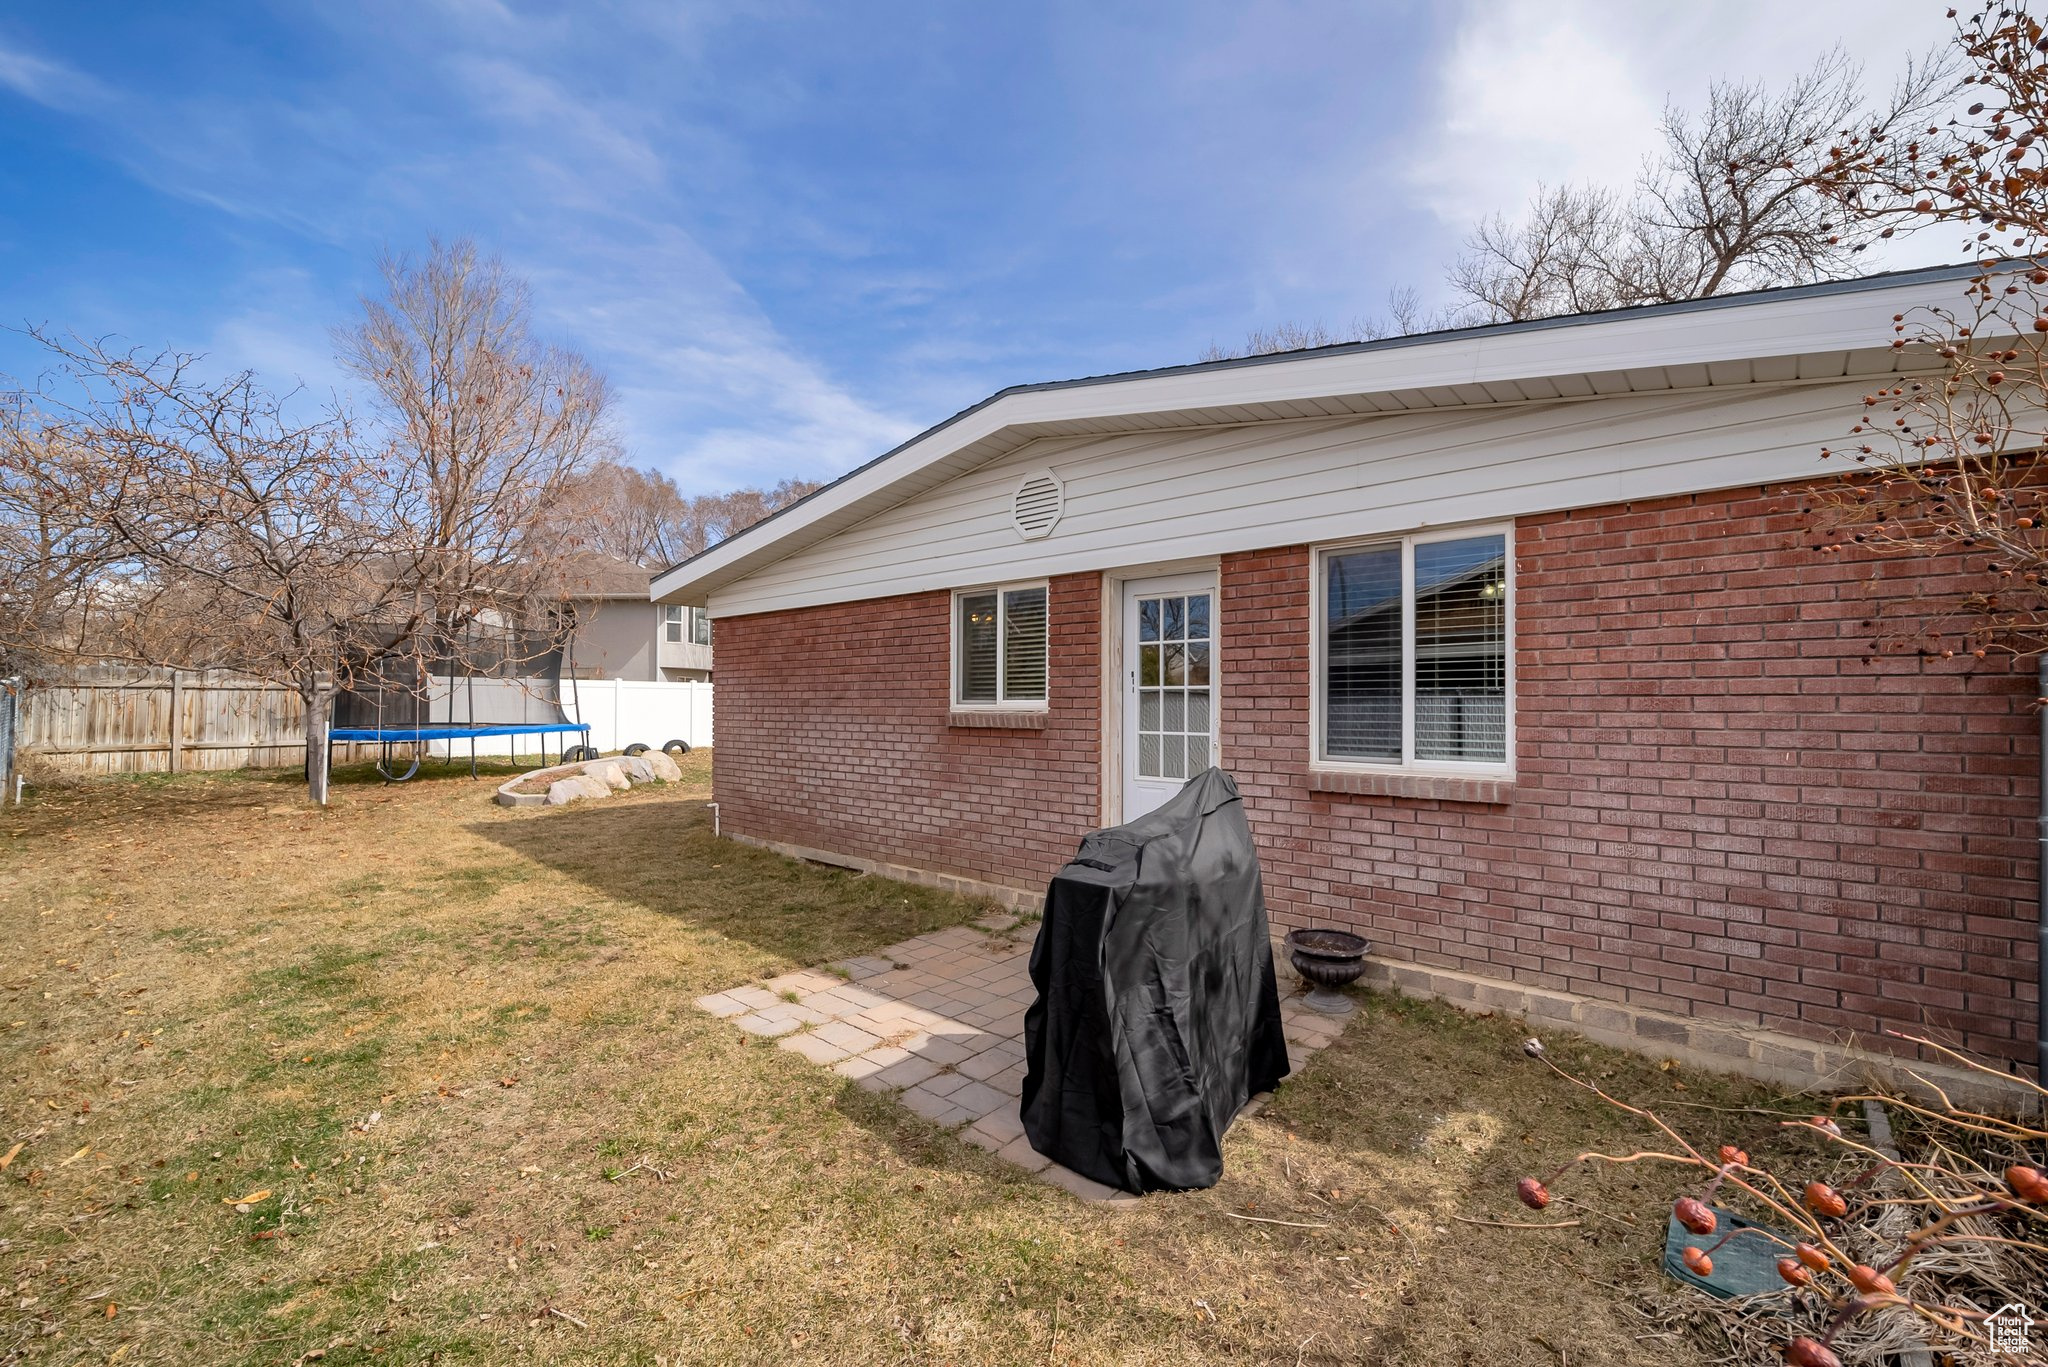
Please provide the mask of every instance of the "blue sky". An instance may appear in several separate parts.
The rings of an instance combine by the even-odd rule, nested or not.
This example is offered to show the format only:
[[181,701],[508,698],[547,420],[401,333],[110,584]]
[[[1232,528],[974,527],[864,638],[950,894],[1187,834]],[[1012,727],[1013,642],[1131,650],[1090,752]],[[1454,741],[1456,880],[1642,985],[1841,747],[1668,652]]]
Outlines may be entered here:
[[[623,0],[543,8],[498,0],[356,4],[66,5],[0,10],[0,325],[36,324],[187,349],[325,394],[339,386],[326,329],[350,316],[384,249],[419,250],[431,235],[471,237],[530,279],[543,333],[590,355],[613,379],[628,454],[702,493],[791,476],[830,478],[1004,385],[1179,362],[1283,319],[1348,324],[1404,283],[1438,296],[1443,268],[1480,214],[1522,204],[1539,180],[1626,179],[1649,149],[1665,97],[1695,101],[1713,75],[1781,80],[1841,37],[1881,84],[1907,50],[1941,37],[1940,7],[1920,4],[1653,6],[1596,0],[1469,0],[1463,3],[755,3],[721,6]],[[0,373],[32,374],[42,362],[19,335],[0,332]],[[1913,246],[1876,265],[1914,264]]]

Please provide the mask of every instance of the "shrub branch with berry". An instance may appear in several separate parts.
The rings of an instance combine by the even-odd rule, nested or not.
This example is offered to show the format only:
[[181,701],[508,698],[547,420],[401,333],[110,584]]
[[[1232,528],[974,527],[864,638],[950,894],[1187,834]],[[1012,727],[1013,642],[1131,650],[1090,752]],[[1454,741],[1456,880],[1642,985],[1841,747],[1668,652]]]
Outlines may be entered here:
[[[1712,1276],[1714,1254],[1735,1239],[1766,1240],[1780,1252],[1775,1265],[1793,1318],[1812,1330],[1780,1338],[1779,1350],[1793,1367],[1840,1367],[1838,1348],[1861,1337],[1898,1343],[1922,1334],[1930,1343],[1983,1344],[1982,1322],[2008,1301],[2038,1295],[2048,1276],[2048,1127],[1961,1108],[1935,1083],[1922,1079],[1930,1104],[1887,1096],[1882,1103],[1903,1112],[1913,1121],[1915,1156],[1911,1162],[1851,1136],[1829,1115],[1781,1121],[1778,1128],[1819,1141],[1813,1175],[1802,1180],[1732,1144],[1700,1145],[1650,1107],[1631,1104],[1556,1065],[1533,1038],[1523,1048],[1560,1078],[1652,1126],[1664,1141],[1659,1147],[1626,1153],[1582,1152],[1547,1178],[1523,1177],[1515,1186],[1518,1200],[1535,1210],[1551,1205],[1551,1187],[1580,1166],[1666,1164],[1700,1173],[1700,1186],[1674,1200],[1672,1217],[1695,1237],[1712,1236],[1722,1225],[1712,1202],[1743,1206],[1758,1223],[1727,1229],[1714,1244],[1684,1248],[1682,1261],[1699,1278]],[[1902,1039],[2009,1085],[2015,1078],[1930,1040],[1901,1034]],[[1916,1333],[1900,1334],[1902,1316],[1920,1324]],[[2047,1105],[2048,1090],[2023,1082]],[[1879,1098],[1846,1097],[1837,1105]]]

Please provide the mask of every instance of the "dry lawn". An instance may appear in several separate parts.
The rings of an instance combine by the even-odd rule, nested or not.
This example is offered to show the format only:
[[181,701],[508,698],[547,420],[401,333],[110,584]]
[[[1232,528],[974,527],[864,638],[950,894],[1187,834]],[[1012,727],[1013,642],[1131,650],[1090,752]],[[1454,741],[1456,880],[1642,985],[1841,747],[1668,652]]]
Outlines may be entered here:
[[[1459,1221],[1522,1218],[1511,1182],[1589,1143],[1629,1145],[1625,1121],[1569,1092],[1519,1056],[1520,1024],[1377,997],[1265,1112],[1234,1127],[1221,1186],[1118,1210],[1083,1206],[875,1096],[691,1008],[696,995],[880,946],[985,910],[958,898],[780,859],[710,836],[701,760],[691,784],[560,810],[502,810],[466,774],[386,788],[355,774],[324,813],[305,808],[289,775],[110,780],[44,790],[0,817],[0,1021],[8,1044],[0,1148],[20,1147],[0,1178],[0,1360],[46,1363],[695,1362],[1580,1364],[1697,1361],[1683,1342],[1641,1342],[1669,1187],[1634,1169],[1571,1188],[1605,1205],[1577,1228],[1527,1231]],[[1556,1038],[1554,1055],[1633,1097],[1730,1107],[1769,1104],[1760,1092]],[[1761,1146],[1772,1124],[1735,1115],[1723,1136]]]

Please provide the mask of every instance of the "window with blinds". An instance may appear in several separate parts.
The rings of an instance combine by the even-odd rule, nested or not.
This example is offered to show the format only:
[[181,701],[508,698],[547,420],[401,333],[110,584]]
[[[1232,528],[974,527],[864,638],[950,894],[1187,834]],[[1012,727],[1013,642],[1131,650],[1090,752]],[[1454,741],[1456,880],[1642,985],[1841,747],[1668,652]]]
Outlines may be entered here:
[[1377,765],[1502,768],[1509,762],[1510,624],[1509,533],[1505,530],[1414,538],[1323,551],[1319,557],[1318,684],[1319,760]]
[[954,595],[955,704],[973,706],[1042,706],[1048,699],[1049,648],[1047,587],[1041,584],[968,591]]

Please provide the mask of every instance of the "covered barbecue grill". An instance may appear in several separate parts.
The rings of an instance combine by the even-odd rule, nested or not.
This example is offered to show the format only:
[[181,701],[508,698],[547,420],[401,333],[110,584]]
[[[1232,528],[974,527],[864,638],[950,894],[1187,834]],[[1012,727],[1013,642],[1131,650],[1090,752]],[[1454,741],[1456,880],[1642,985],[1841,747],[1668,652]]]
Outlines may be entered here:
[[1085,1176],[1129,1192],[1212,1187],[1222,1175],[1221,1137],[1251,1096],[1272,1089],[1289,1071],[1258,862],[1236,785],[1214,767],[1194,778],[1168,803],[1133,823],[1085,836],[1076,858],[1053,879],[1029,970],[1039,996],[1025,1017],[1027,1063],[1021,1117],[1033,1148]]

